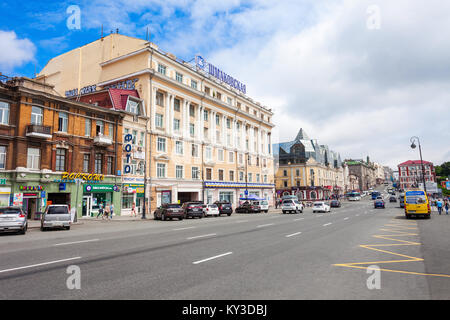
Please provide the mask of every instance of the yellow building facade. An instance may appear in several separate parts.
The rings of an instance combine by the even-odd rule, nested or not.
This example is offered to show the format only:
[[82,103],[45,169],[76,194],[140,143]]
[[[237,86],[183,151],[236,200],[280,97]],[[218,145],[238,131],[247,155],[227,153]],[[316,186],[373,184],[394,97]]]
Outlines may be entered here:
[[192,65],[160,50],[157,45],[147,41],[117,34],[113,34],[51,59],[38,75],[37,80],[52,84],[58,93],[72,98],[107,88],[136,89],[146,108],[145,154],[146,168],[145,197],[148,201],[147,214],[163,203],[172,203],[198,200],[210,203],[219,200],[227,200],[237,205],[240,198],[250,193],[267,199],[273,204],[275,189],[271,131],[273,127],[271,110],[254,101],[230,84],[238,84],[235,80],[224,82]]

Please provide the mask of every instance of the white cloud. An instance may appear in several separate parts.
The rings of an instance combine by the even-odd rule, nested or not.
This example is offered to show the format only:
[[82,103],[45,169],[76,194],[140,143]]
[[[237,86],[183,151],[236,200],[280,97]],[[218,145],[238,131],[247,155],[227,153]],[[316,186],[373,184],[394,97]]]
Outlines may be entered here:
[[14,68],[18,67],[26,63],[34,61],[34,56],[36,49],[34,45],[30,40],[26,39],[18,39],[16,33],[13,31],[4,31],[0,30],[0,41],[2,48],[0,51],[0,68],[4,74],[9,74],[7,73],[13,72]]

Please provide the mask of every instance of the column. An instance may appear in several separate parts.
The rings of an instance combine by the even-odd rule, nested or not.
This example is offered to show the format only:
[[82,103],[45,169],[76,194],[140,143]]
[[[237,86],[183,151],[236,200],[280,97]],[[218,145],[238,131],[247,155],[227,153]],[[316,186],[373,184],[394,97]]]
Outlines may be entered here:
[[165,97],[164,115],[165,119],[165,131],[168,135],[169,134],[170,128],[170,107],[172,95],[168,93],[167,93]]
[[186,100],[184,100],[183,103],[183,116],[182,120],[183,126],[182,124],[183,130],[183,136],[184,138],[188,138],[189,136],[189,110],[190,103]]
[[202,116],[203,106],[202,108],[199,104],[197,108],[196,131],[195,136],[198,140],[203,141],[203,127],[202,122],[203,124],[202,118],[203,114]]
[[226,118],[228,118],[224,115],[223,114],[222,121],[222,126],[221,124],[222,132],[222,145],[226,147],[227,145],[227,133]]
[[150,129],[156,127],[155,122],[156,116],[155,118],[156,112],[156,96],[157,88],[155,87],[153,87],[152,96],[152,103],[153,101],[151,108],[151,124]]
[[216,111],[212,111],[211,109],[211,142],[212,144],[216,144],[217,143],[216,134]]

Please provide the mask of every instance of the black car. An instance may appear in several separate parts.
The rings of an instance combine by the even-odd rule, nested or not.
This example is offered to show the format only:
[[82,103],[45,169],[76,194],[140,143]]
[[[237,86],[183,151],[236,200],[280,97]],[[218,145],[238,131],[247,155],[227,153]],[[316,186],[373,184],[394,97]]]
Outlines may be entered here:
[[163,204],[162,206],[155,210],[154,214],[154,218],[155,220],[159,220],[159,219],[164,221],[168,219],[172,220],[174,218],[178,218],[179,220],[183,220],[184,216],[184,211],[181,206],[180,204]]
[[219,210],[219,215],[222,214],[226,214],[229,216],[233,213],[232,204],[228,202],[222,201],[217,201],[213,203],[216,204],[218,206]]
[[330,205],[330,207],[341,207],[341,204],[339,200],[331,200]]
[[257,213],[261,212],[261,209],[259,205],[255,205],[251,203],[247,202],[244,202],[244,203],[237,207],[235,211],[237,213]]
[[397,202],[397,200],[395,196],[391,196],[389,199],[389,202]]
[[196,217],[201,218],[204,216],[203,209],[203,202],[197,201],[190,201],[192,202],[187,202],[183,203],[182,208],[184,212],[184,218],[193,217],[191,218]]

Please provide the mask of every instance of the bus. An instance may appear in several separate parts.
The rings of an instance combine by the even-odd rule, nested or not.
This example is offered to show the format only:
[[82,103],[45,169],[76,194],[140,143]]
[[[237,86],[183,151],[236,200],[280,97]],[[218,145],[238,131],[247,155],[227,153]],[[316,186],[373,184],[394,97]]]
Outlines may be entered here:
[[412,190],[406,190],[404,199],[405,211],[405,215],[407,219],[413,216],[422,216],[429,219],[431,215],[431,210],[428,198],[426,194],[423,190],[416,189]]
[[361,196],[360,193],[356,192],[350,192],[348,195],[348,200],[351,201],[359,201],[361,200]]

